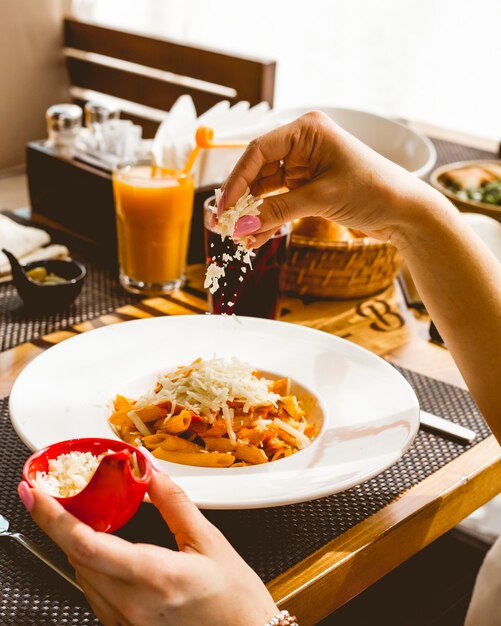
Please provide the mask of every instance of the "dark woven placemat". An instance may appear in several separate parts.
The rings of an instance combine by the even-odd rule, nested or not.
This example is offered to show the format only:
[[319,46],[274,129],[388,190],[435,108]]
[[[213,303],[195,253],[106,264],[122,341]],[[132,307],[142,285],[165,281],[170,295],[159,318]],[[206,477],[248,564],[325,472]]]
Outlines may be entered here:
[[[95,255],[87,249],[81,252],[81,244],[62,234],[53,233],[53,241],[67,245],[75,258],[85,264],[89,273],[80,296],[67,310],[51,315],[34,315],[26,313],[12,283],[0,284],[0,352],[40,336],[109,313],[121,305],[135,302],[139,299],[130,295],[120,288],[115,272],[104,264],[99,262]],[[433,139],[437,152],[437,166],[450,162],[469,159],[492,158],[494,154],[454,143]]]
[[488,159],[499,158],[495,153],[466,146],[457,143],[430,138],[436,148],[437,154],[437,161],[435,167],[439,167],[448,163],[459,161],[481,159]]
[[0,351],[4,351],[17,345],[41,336],[112,312],[117,308],[126,304],[137,302],[142,298],[127,293],[119,285],[116,271],[93,259],[92,250],[86,248],[82,251],[82,245],[69,237],[55,233],[52,238],[53,241],[67,245],[73,258],[83,263],[87,270],[87,275],[80,295],[75,302],[62,311],[49,314],[35,314],[25,309],[12,283],[0,284]]
[[[402,460],[377,477],[351,490],[317,501],[290,506],[253,511],[209,512],[206,516],[217,525],[264,580],[269,581],[396,498],[406,490],[461,454],[467,448],[421,431],[415,443]],[[2,539],[0,543],[0,626],[98,624],[84,599],[70,586],[10,540]],[[80,298],[65,311],[52,315],[36,316],[25,312],[11,283],[0,285],[0,352],[40,336],[111,312],[119,306],[138,301],[118,287],[115,272],[63,235],[56,234],[52,240],[70,245],[74,257],[85,262],[89,275]],[[7,399],[0,401],[0,439],[2,446],[0,457],[0,512],[9,519],[13,528],[30,536],[61,562],[65,562],[64,556],[33,524],[16,497],[16,486],[21,476],[22,465],[29,452],[16,436],[8,418]],[[462,390],[408,371],[402,371],[416,391],[423,409],[445,416],[478,431],[477,443],[490,434],[469,394]],[[134,519],[119,534],[132,540],[147,541],[172,546],[172,540],[152,506],[143,506]],[[437,165],[458,160],[493,157],[490,153],[443,141],[434,141],[438,154]]]
[[[318,500],[290,506],[244,511],[209,511],[206,516],[217,525],[240,553],[265,581],[269,581],[350,528],[373,514],[398,497],[405,491],[460,455],[469,448],[425,432],[419,432],[414,445],[397,464],[365,483],[339,494]],[[58,624],[97,624],[83,598],[36,559],[9,540],[3,539],[0,544],[0,625],[7,626]],[[0,401],[0,440],[3,444],[0,459],[0,492],[1,512],[9,519],[13,528],[27,534],[63,563],[65,558],[31,521],[17,497],[16,487],[21,475],[21,468],[30,451],[19,440],[10,423],[6,398]],[[415,390],[423,409],[444,416],[478,432],[477,443],[488,436],[490,432],[468,392],[407,370],[400,370]],[[172,547],[172,539],[153,506],[143,505],[134,519],[117,534],[133,541],[146,541]]]

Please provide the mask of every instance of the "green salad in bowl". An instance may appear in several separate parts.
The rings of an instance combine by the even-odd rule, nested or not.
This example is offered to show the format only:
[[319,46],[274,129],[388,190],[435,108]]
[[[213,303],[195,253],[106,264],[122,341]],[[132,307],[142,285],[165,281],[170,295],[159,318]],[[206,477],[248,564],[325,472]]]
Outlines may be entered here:
[[443,166],[434,171],[431,176],[431,183],[444,194],[462,210],[478,212],[500,219],[501,215],[501,160],[480,160],[454,163]]

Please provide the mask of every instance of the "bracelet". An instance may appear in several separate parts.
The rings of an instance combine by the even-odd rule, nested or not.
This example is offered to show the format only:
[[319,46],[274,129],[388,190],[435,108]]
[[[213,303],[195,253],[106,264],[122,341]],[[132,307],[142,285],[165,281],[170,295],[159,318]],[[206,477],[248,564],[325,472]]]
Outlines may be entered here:
[[291,616],[287,610],[283,610],[275,616],[264,625],[267,626],[299,626],[297,622],[295,616]]

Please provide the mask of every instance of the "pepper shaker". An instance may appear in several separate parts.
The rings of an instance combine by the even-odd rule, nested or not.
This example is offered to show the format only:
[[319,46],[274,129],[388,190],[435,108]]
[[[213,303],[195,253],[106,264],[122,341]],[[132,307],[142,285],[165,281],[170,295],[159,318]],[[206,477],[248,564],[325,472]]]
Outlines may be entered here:
[[120,110],[115,104],[105,104],[94,101],[90,101],[85,104],[84,110],[85,112],[85,124],[88,131],[94,137],[95,147],[103,152],[105,149],[103,134],[103,127],[102,125],[110,120],[118,119],[120,116]]
[[90,132],[94,132],[95,126],[111,119],[118,119],[120,116],[120,110],[115,104],[105,104],[94,101],[88,101],[85,105],[84,109],[85,113],[85,124]]

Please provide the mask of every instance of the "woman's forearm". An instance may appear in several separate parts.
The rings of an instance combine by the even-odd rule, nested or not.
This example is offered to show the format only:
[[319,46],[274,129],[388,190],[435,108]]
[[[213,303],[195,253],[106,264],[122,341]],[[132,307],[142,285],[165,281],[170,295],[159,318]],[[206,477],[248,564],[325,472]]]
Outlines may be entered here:
[[403,254],[426,306],[447,344],[473,395],[497,437],[501,442],[501,268],[493,255],[471,230],[458,212],[442,194],[375,152],[335,124],[323,113],[311,112],[293,122],[256,139],[250,144],[226,181],[219,207],[220,212],[232,207],[249,186],[254,194],[264,194],[279,188],[290,189],[287,193],[269,196],[264,199],[259,217],[247,230],[240,229],[239,235],[253,235],[255,247],[263,245],[284,222],[311,215],[324,217],[383,241],[391,239]]
[[497,438],[501,443],[501,265],[492,253],[469,227],[459,212],[444,198],[438,194],[425,194],[408,208],[407,215],[396,236],[396,242],[411,273],[421,297],[461,372],[472,394]]

